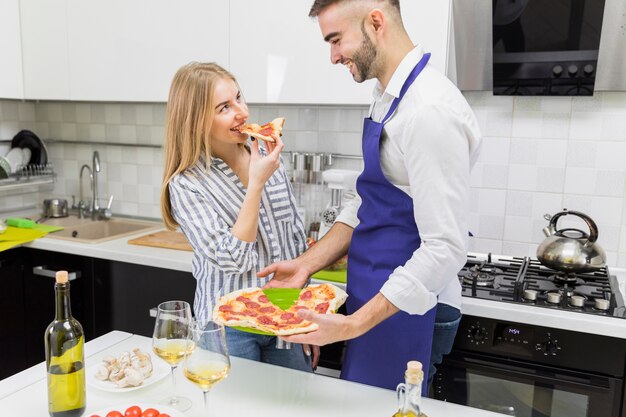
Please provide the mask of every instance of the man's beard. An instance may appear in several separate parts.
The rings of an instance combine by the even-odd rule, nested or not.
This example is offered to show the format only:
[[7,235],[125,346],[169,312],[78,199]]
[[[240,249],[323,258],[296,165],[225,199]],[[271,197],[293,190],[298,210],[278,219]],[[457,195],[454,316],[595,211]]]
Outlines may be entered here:
[[357,51],[353,55],[352,60],[357,69],[356,73],[353,77],[356,82],[360,83],[364,81],[375,77],[377,50],[365,31],[364,24],[362,24],[361,29],[363,36],[363,40]]

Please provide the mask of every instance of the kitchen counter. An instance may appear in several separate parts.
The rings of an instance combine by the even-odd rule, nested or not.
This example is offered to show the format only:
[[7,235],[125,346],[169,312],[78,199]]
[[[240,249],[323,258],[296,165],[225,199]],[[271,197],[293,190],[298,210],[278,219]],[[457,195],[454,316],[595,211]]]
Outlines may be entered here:
[[[391,416],[396,409],[396,393],[392,391],[253,361],[231,357],[231,373],[226,379],[215,386],[210,395],[210,407],[212,416],[247,415],[280,417],[335,416]],[[16,417],[47,416],[47,394],[45,364],[41,363],[0,382],[0,409],[3,415]],[[168,377],[153,384],[131,392],[118,393],[103,391],[87,385],[87,409],[84,416],[88,416],[95,411],[116,409],[116,405],[140,403],[157,405],[159,400],[172,394],[172,380]],[[138,346],[150,346],[151,338],[115,331],[86,343],[86,368],[99,363],[107,355],[115,355]],[[499,414],[440,401],[423,398],[423,412],[432,417],[497,417]],[[192,408],[181,415],[202,417],[204,413],[201,390],[184,378],[178,366],[177,371],[177,394],[189,398],[193,403]],[[153,356],[153,360],[161,360]]]
[[[611,317],[604,317],[543,308],[536,308],[517,304],[464,297],[462,309],[464,314],[563,329],[626,339],[626,319]],[[133,236],[129,236],[97,244],[87,244],[45,237],[23,245],[31,248],[98,258],[187,272],[191,272],[192,264],[192,252],[186,251],[167,249],[127,244],[128,240],[147,234],[143,232]],[[610,268],[611,274],[616,275],[621,284],[623,294],[626,281],[626,270],[615,268]]]

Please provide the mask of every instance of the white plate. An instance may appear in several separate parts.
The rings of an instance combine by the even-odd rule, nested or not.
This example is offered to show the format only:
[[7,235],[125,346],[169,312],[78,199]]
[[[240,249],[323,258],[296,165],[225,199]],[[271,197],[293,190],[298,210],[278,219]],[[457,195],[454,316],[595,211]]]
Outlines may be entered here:
[[102,417],[106,417],[107,413],[114,411],[119,411],[123,416],[126,409],[134,405],[139,406],[142,410],[142,412],[149,408],[153,408],[157,410],[161,413],[165,413],[170,415],[172,417],[185,417],[184,414],[172,408],[165,405],[160,404],[140,403],[127,403],[125,404],[115,405],[98,410],[94,411],[88,411],[83,415],[88,416],[96,415]]
[[[126,387],[122,388],[117,386],[113,381],[103,381],[95,377],[95,373],[97,368],[101,362],[86,368],[86,381],[88,385],[103,391],[114,392],[129,392],[149,386],[161,380],[166,377],[171,373],[171,369],[169,365],[152,353],[151,347],[147,350],[145,346],[136,346],[143,352],[149,354],[153,365],[153,372],[151,376],[144,380],[141,385],[133,387]],[[110,354],[110,356],[118,358],[122,351],[118,351]]]

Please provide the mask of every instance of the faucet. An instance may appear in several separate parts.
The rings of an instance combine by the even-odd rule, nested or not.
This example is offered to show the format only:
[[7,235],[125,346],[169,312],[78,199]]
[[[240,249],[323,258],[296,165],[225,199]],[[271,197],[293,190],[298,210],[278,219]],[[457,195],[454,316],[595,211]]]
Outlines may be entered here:
[[87,207],[84,199],[83,188],[83,173],[85,169],[89,172],[90,186],[93,189],[93,171],[89,165],[85,164],[80,168],[79,183],[80,191],[79,198],[79,202],[77,207],[78,211],[78,216],[80,219],[84,218]]
[[100,165],[99,151],[94,151],[92,161],[92,193],[91,210],[91,214],[92,220],[96,220],[96,218],[100,209],[98,201],[98,174],[101,170]]
[[[102,208],[99,206],[98,185],[98,173],[101,172],[99,152],[94,150],[92,161],[92,167],[86,164],[81,166],[79,178],[80,186],[80,193],[78,206],[72,205],[72,209],[77,209],[79,218],[83,219],[88,212],[91,216],[91,220],[106,220],[111,218],[112,214],[110,209],[113,201],[113,195],[110,196],[106,208]],[[86,169],[89,172],[90,184],[92,192],[92,198],[88,205],[84,199],[83,194],[83,174]]]

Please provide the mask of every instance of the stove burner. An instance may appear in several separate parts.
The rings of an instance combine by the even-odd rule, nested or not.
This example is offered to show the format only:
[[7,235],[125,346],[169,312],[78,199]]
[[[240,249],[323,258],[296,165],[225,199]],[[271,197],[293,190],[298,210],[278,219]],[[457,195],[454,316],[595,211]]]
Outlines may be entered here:
[[598,298],[596,299],[595,300],[595,308],[599,310],[605,311],[609,309],[610,305],[610,301],[605,299]]
[[503,274],[503,270],[492,265],[487,265],[483,262],[482,264],[471,267],[468,272],[463,274],[463,282],[467,284],[471,285],[475,283],[476,286],[487,287],[492,287],[494,282],[497,275]]
[[578,280],[575,274],[571,274],[560,272],[549,276],[548,278],[551,279],[557,283],[576,283]]
[[528,300],[533,301],[537,299],[538,291],[531,289],[526,289],[523,294],[523,298]]

